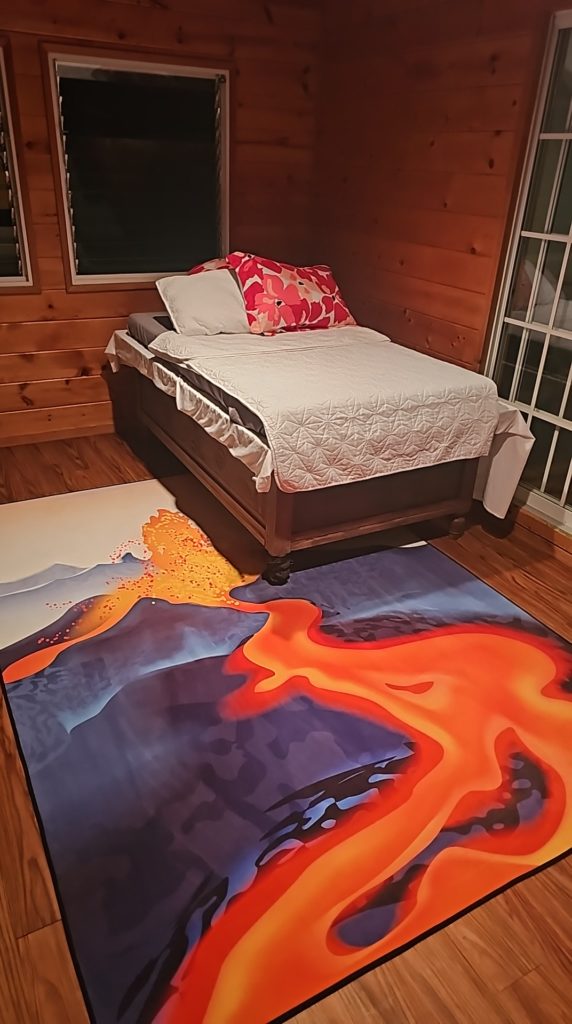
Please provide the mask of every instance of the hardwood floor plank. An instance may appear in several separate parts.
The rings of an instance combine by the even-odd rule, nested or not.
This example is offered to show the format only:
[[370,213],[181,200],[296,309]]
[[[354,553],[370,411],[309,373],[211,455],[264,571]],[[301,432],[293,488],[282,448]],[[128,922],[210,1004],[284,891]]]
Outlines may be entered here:
[[507,1012],[510,1020],[522,1024],[569,1024],[571,1017],[571,972],[556,972],[552,965],[540,965],[508,988],[501,996],[501,1001]]
[[2,881],[0,877],[0,1021],[4,1024],[36,1024],[29,992],[28,981],[11,923],[11,916]]
[[[529,919],[525,913],[513,914],[510,907],[523,905],[517,891],[515,900],[511,889],[451,924],[447,929],[449,937],[459,952],[477,973],[486,987],[499,992],[537,967],[543,961],[543,948],[533,935],[527,943],[522,943],[522,934],[528,930]],[[495,937],[494,946],[490,940],[494,933]]]
[[65,934],[61,922],[57,922],[49,926],[31,933],[20,939],[18,943],[24,971],[29,983],[29,998],[34,1024],[88,1024],[88,1017],[67,944]]
[[552,965],[569,975],[572,994],[572,951],[570,943],[570,913],[572,906],[572,875],[569,870],[572,862],[569,857],[547,871],[540,872],[525,882],[519,895],[524,905],[528,918],[530,931],[540,939],[543,950],[543,960],[546,965]]
[[45,857],[43,846],[29,796],[3,695],[0,695],[0,876],[3,880],[5,896],[13,932],[18,937],[60,919],[60,915]]
[[572,556],[565,552],[555,559],[549,541],[515,525],[510,537],[500,538],[488,532],[480,525],[476,524],[459,539],[446,537],[431,542],[440,550],[468,569],[567,640],[572,642],[572,617],[570,613],[570,581],[572,570]]
[[[95,437],[86,437],[73,441],[65,442],[67,458],[61,460],[59,444],[55,441],[45,445],[36,445],[35,449],[42,449],[43,460],[49,479],[46,483],[46,491],[53,482],[59,493],[70,492],[151,478],[151,474],[146,468],[120,439],[113,435],[113,444],[105,444],[105,458],[101,458],[100,448]],[[31,457],[35,459],[35,451]]]
[[132,452],[125,442],[115,435],[81,437],[68,440],[46,442],[0,449],[0,504],[15,501],[130,482],[173,474],[180,470],[180,464],[157,442],[149,447],[144,461]]
[[387,1005],[388,991],[392,996],[392,1011],[389,1019],[395,1024],[463,1024],[506,1024],[509,1018],[482,981],[477,972],[460,953],[446,929],[436,933],[424,942],[415,946],[377,970],[363,977],[359,983],[368,994],[373,1005]]

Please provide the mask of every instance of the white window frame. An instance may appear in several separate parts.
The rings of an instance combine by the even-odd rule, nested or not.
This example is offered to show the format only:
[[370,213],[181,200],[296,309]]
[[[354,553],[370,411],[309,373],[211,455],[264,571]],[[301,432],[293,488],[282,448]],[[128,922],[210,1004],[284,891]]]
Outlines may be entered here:
[[[523,359],[527,333],[538,329],[545,337],[534,394],[530,404],[534,405],[551,334],[572,341],[572,331],[552,328],[558,305],[555,299],[549,324],[536,324],[531,321],[522,321],[505,315],[519,244],[523,237],[546,239],[546,233],[522,230],[537,149],[540,139],[569,140],[572,147],[572,132],[540,132],[555,58],[559,31],[572,28],[572,10],[556,12],[552,19],[532,121],[514,216],[511,226],[511,239],[506,255],[504,273],[495,311],[485,369],[486,374],[492,378],[499,350],[504,323],[523,328],[518,359]],[[553,523],[572,532],[572,511],[563,505],[569,487],[572,471],[572,466],[564,486],[560,501],[548,495],[520,486],[516,496],[517,502],[534,510]],[[530,423],[532,416],[559,425],[562,419],[538,409],[531,413],[530,408],[511,397],[510,404],[520,410]],[[566,245],[557,293],[560,288],[572,242],[572,227],[569,235],[550,234],[550,241],[562,241]],[[572,382],[572,365],[560,410],[565,406]],[[555,431],[543,484],[545,484],[557,436]],[[537,276],[544,257],[541,251],[537,266]],[[513,391],[517,379],[518,365],[513,373]]]
[[[65,226],[65,239],[71,286],[89,286],[154,282],[160,278],[169,275],[168,270],[152,273],[88,274],[77,274],[64,147],[62,135],[58,78],[58,66],[65,65],[87,67],[91,69],[134,71],[143,73],[198,78],[224,78],[224,86],[221,90],[220,159],[220,227],[222,255],[229,249],[229,69],[225,68],[202,67],[183,64],[168,64],[152,60],[141,60],[126,58],[103,57],[96,54],[48,51],[50,89],[55,130],[57,159],[59,167],[59,182],[62,194]],[[172,274],[182,273],[174,270]]]
[[12,289],[21,287],[28,288],[33,284],[32,267],[22,199],[22,182],[19,169],[18,156],[16,149],[14,127],[11,109],[4,46],[0,44],[0,101],[2,105],[8,166],[12,188],[14,213],[16,222],[17,240],[20,251],[20,262],[22,266],[22,274],[15,276],[0,276],[0,292],[5,289]]

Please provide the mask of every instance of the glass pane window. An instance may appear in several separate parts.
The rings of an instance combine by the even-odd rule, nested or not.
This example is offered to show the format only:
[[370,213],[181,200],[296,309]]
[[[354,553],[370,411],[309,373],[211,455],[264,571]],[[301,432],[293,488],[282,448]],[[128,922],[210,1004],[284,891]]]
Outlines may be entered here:
[[558,500],[560,500],[563,488],[565,485],[572,455],[572,431],[561,429],[554,450],[545,489],[547,493]]
[[549,210],[551,203],[556,174],[561,155],[561,140],[542,140],[539,145],[532,177],[530,191],[523,223],[524,230],[543,232],[549,230]]
[[535,443],[530,454],[523,474],[522,481],[532,488],[540,488],[549,456],[555,429],[555,425],[534,416],[529,427],[535,438]]
[[569,140],[561,142],[562,150],[562,156],[558,172],[554,194],[554,213],[548,224],[548,230],[556,234],[569,234],[572,222],[572,147]]
[[11,129],[12,124],[7,85],[6,69],[3,51],[0,47],[0,285],[28,283],[28,269],[25,251],[23,220],[19,197],[18,180],[16,158]]
[[523,230],[540,233],[568,235],[572,221],[572,149],[569,140],[542,139],[539,143],[523,223]]
[[525,347],[524,356],[518,376],[517,385],[515,389],[515,400],[529,406],[533,397],[545,342],[545,335],[531,330],[528,334]]
[[516,260],[511,289],[508,304],[508,315],[512,318],[525,321],[527,317],[527,310],[535,283],[535,278],[541,247],[541,241],[535,238],[523,237],[520,242]]
[[182,68],[154,70],[152,65],[132,65],[111,60],[100,66],[72,58],[55,62],[62,149],[66,173],[68,214],[73,244],[73,260],[76,277],[103,276],[155,275],[186,270],[195,264],[221,254],[223,245],[222,204],[223,159],[223,135],[221,130],[222,94],[226,82],[216,73],[191,73]]
[[561,132],[569,130],[571,123],[572,85],[572,29],[563,29],[559,33],[546,106],[542,126],[542,132]]
[[511,318],[529,322],[548,323],[551,316],[566,246],[563,242],[550,241],[543,243],[539,238],[522,237],[516,261],[508,307],[508,314]]
[[520,351],[523,332],[523,328],[510,324],[505,324],[498,352],[497,361],[494,374],[497,385],[498,392],[501,398],[508,399],[511,393],[518,356]]
[[521,482],[528,490],[541,492],[530,501],[572,529],[571,483],[572,391],[572,29],[571,13],[555,14],[541,93],[544,98],[533,123],[507,263],[505,267],[489,360],[489,364],[500,395],[522,411],[536,439]]
[[543,258],[541,260],[541,271],[538,275],[531,320],[537,323],[549,323],[551,317],[558,285],[558,281],[566,248],[564,243],[551,241],[545,245]]
[[555,416],[559,415],[571,367],[572,357],[572,340],[552,336],[550,340],[543,369],[536,401],[536,407]]
[[572,248],[568,255],[567,263],[559,295],[554,324],[556,328],[572,331]]

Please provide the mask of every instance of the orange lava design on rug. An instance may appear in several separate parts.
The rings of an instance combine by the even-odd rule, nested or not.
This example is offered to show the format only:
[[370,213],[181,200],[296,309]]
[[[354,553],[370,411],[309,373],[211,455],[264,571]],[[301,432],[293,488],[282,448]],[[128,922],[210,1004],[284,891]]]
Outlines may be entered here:
[[[151,1003],[156,1024],[266,1024],[287,1014],[510,883],[562,855],[572,844],[572,718],[570,649],[549,632],[487,618],[487,587],[474,581],[484,604],[479,621],[454,621],[398,635],[364,639],[332,633],[316,597],[305,597],[305,574],[295,575],[284,595],[239,574],[212,546],[206,536],[181,513],[160,509],[141,528],[148,555],[137,578],[122,580],[112,592],[78,606],[65,640],[40,642],[3,670],[9,694],[31,677],[40,680],[83,645],[102,644],[143,601],[151,631],[154,605],[221,609],[242,617],[246,638],[220,659],[219,675],[230,682],[214,708],[217,728],[238,738],[242,722],[254,730],[292,708],[315,708],[318,736],[320,715],[347,722],[348,737],[360,722],[374,735],[399,735],[407,746],[404,769],[385,778],[371,768],[359,793],[337,795],[333,773],[313,776],[308,764],[308,785],[325,778],[322,819],[312,822],[302,786],[295,793],[295,809],[282,826],[283,845],[263,857],[264,827],[250,875],[201,920],[198,932],[186,926],[184,945],[166,983],[156,985]],[[433,550],[411,549],[400,557],[414,575],[417,560],[431,561],[443,574],[464,572]],[[383,553],[357,562],[371,593],[393,553]],[[346,572],[349,592],[353,561],[312,571],[327,584],[330,573],[338,585]],[[294,785],[285,777],[275,793]],[[400,891],[391,904],[388,893],[396,885]]]

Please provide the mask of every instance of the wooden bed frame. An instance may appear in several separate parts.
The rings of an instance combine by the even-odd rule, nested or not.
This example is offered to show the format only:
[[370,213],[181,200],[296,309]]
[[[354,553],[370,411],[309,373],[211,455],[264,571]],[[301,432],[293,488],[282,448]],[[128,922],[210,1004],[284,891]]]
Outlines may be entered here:
[[453,516],[449,532],[460,537],[465,527],[465,517],[471,505],[478,460],[461,460],[311,491],[288,493],[279,490],[274,481],[268,493],[258,493],[249,469],[188,416],[178,410],[175,401],[132,368],[122,367],[112,383],[116,428],[128,440],[134,425],[149,429],[265,548],[269,558],[263,577],[274,586],[287,583],[292,567],[291,552],[444,516]]

